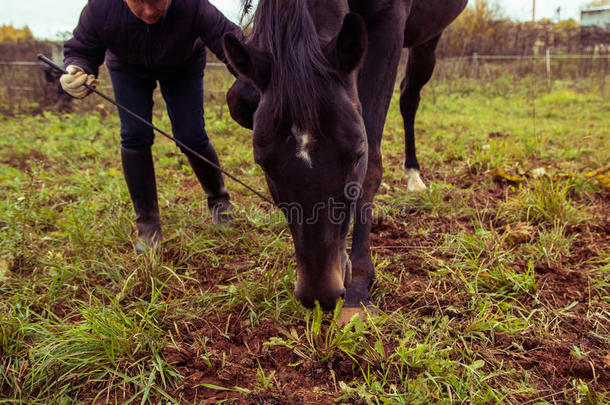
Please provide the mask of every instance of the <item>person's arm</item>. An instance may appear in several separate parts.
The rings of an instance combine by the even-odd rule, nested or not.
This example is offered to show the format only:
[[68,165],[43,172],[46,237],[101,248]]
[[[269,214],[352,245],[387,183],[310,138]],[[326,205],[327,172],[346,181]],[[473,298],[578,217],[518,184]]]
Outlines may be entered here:
[[102,12],[103,7],[97,1],[89,1],[82,11],[78,24],[74,31],[72,38],[64,43],[64,65],[68,66],[72,65],[77,66],[84,70],[87,73],[98,77],[99,71],[99,66],[104,62],[106,47],[99,36],[96,30],[96,20],[103,19],[103,15],[95,14]]
[[197,23],[199,27],[199,35],[204,43],[216,56],[220,60],[224,63],[232,74],[237,78],[237,73],[234,71],[224,53],[222,42],[223,36],[228,33],[232,33],[239,38],[243,38],[243,34],[241,28],[227,19],[218,9],[206,0],[199,2],[199,10]]

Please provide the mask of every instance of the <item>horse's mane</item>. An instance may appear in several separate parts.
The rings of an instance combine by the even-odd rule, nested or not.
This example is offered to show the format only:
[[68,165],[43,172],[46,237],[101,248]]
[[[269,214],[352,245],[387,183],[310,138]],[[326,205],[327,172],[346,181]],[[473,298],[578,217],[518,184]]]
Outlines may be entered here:
[[[320,44],[315,24],[308,9],[307,0],[260,0],[253,19],[253,28],[250,43],[270,54],[272,64],[271,79],[266,93],[272,98],[273,111],[275,119],[289,118],[292,124],[303,130],[315,132],[319,129],[318,110],[326,103],[323,95],[327,92],[328,80],[331,75],[330,66]],[[244,7],[251,6],[252,0],[243,0]]]

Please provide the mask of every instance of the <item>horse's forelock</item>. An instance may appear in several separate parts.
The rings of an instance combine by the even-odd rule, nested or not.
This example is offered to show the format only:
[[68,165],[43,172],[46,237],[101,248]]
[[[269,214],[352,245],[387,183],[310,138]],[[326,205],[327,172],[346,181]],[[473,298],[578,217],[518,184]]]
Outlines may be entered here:
[[307,0],[260,0],[254,16],[252,43],[265,50],[271,55],[272,65],[271,79],[268,92],[273,101],[274,115],[279,119],[288,117],[292,124],[303,130],[315,132],[319,129],[318,105],[325,102],[323,97],[330,73],[329,64],[321,48],[315,24],[307,7]]

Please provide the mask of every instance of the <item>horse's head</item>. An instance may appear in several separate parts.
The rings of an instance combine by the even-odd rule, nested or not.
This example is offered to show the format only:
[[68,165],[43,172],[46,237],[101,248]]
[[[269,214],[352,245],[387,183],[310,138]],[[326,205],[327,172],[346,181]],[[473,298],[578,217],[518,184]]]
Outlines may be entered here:
[[261,9],[264,1],[259,2],[258,14],[267,12],[263,17],[255,16],[253,39],[246,45],[233,36],[226,36],[224,40],[225,53],[234,68],[260,90],[260,101],[253,118],[253,144],[255,161],[263,168],[269,188],[275,202],[284,213],[289,224],[296,250],[298,271],[295,295],[306,306],[311,307],[317,299],[324,308],[331,308],[344,293],[352,272],[346,250],[346,240],[355,201],[360,195],[360,187],[366,171],[367,142],[356,86],[356,71],[366,51],[367,35],[363,20],[356,14],[347,14],[335,37],[326,42],[321,38],[303,0],[275,3],[291,10]]

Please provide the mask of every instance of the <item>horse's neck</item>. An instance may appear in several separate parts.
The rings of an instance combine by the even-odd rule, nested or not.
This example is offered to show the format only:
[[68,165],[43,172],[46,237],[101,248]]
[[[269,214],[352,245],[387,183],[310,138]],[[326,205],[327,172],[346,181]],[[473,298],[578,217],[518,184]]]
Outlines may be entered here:
[[341,28],[344,16],[348,13],[349,9],[347,0],[308,0],[308,9],[315,23],[318,34],[323,45],[329,42],[337,36]]

